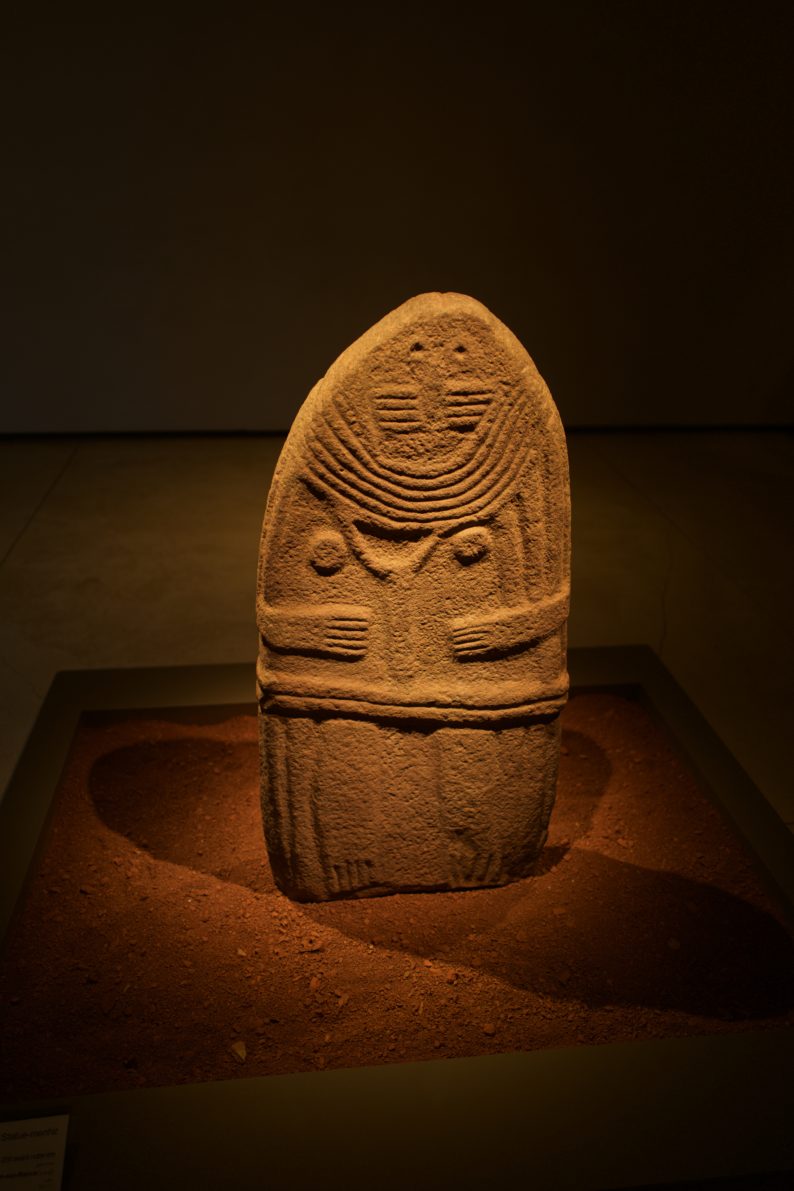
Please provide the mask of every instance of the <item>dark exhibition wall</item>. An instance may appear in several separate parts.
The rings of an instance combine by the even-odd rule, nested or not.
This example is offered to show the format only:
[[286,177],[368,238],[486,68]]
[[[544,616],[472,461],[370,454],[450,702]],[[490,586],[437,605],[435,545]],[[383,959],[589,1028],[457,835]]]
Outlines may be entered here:
[[6,301],[0,362],[0,433],[286,429],[309,388],[342,349],[386,312],[415,293],[433,289],[462,290],[482,300],[519,335],[548,380],[567,426],[787,424],[791,417],[794,266],[790,4],[673,3],[527,5],[517,22],[505,6],[399,5],[272,12],[197,11],[185,19],[137,10],[22,7],[4,32],[4,265]]

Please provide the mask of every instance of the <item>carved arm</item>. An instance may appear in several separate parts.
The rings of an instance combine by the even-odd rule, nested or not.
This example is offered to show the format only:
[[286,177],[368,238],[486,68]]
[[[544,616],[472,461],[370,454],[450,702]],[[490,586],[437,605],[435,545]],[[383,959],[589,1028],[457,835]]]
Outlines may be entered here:
[[366,606],[341,603],[331,603],[319,605],[272,605],[260,600],[257,607],[257,623],[263,642],[274,650],[292,653],[304,653],[345,659],[353,661],[363,658],[366,654],[371,613]]
[[569,594],[564,592],[535,603],[525,603],[487,614],[471,614],[451,620],[451,634],[454,653],[459,660],[475,660],[513,651],[548,636],[559,628],[567,618],[569,609]]

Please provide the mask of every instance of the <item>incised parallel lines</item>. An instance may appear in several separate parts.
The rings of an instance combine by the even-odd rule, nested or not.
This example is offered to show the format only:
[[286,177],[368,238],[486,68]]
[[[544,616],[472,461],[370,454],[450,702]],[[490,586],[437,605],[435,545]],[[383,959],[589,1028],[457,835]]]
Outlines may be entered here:
[[[372,473],[407,487],[424,488],[446,480],[449,484],[450,468],[448,460],[441,460],[435,465],[426,462],[414,464],[409,460],[390,461],[374,456],[362,439],[351,427],[351,411],[346,412],[341,404],[327,403],[320,412],[320,416],[346,448]],[[470,445],[467,453],[455,467],[465,466],[469,459],[480,459],[485,453],[505,415],[514,420],[515,431],[520,434],[520,419],[531,415],[531,405],[519,397],[516,408],[511,410],[497,409],[491,424],[482,439]]]
[[519,476],[526,460],[518,450],[508,452],[489,466],[485,465],[467,487],[462,486],[458,496],[437,500],[429,499],[427,493],[422,500],[412,493],[410,501],[378,488],[370,482],[349,474],[340,474],[334,459],[319,440],[313,440],[312,445],[314,458],[309,466],[314,480],[354,503],[359,503],[373,514],[392,521],[399,520],[419,523],[459,519],[481,513],[493,505]]
[[430,478],[419,485],[412,476],[401,476],[392,469],[391,475],[385,474],[360,443],[353,440],[336,425],[327,422],[316,427],[308,444],[324,453],[326,466],[335,471],[340,469],[345,476],[355,474],[364,484],[375,485],[369,490],[376,492],[379,498],[386,492],[396,496],[400,502],[438,500],[451,500],[460,496],[468,496],[483,475],[494,472],[503,459],[517,459],[519,467],[525,418],[518,427],[504,414],[495,420],[479,447],[447,469],[446,482],[439,483]]

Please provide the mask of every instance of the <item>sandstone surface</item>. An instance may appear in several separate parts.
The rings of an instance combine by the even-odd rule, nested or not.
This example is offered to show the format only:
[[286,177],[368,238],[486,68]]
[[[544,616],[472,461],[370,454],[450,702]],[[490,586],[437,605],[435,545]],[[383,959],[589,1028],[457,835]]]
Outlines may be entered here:
[[308,396],[287,439],[268,497],[260,554],[257,603],[262,808],[268,851],[277,885],[300,901],[497,885],[528,875],[544,843],[555,793],[559,748],[559,712],[567,696],[566,633],[570,586],[569,491],[564,433],[549,391],[520,342],[483,305],[464,295],[431,292],[412,299],[384,318],[341,355]]

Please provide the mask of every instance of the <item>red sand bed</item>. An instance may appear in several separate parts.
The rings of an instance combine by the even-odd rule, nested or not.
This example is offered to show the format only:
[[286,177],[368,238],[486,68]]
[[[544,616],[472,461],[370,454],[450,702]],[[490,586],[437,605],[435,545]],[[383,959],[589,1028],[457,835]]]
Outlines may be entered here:
[[549,841],[534,876],[506,888],[307,905],[291,904],[273,885],[264,849],[258,808],[256,722],[251,715],[197,724],[136,716],[83,723],[66,766],[42,860],[10,935],[0,971],[0,1093],[3,1097],[46,1096],[408,1060],[774,1027],[794,1023],[794,948],[781,916],[743,847],[705,796],[652,717],[635,702],[612,694],[584,693],[573,698],[565,712],[561,774]]

